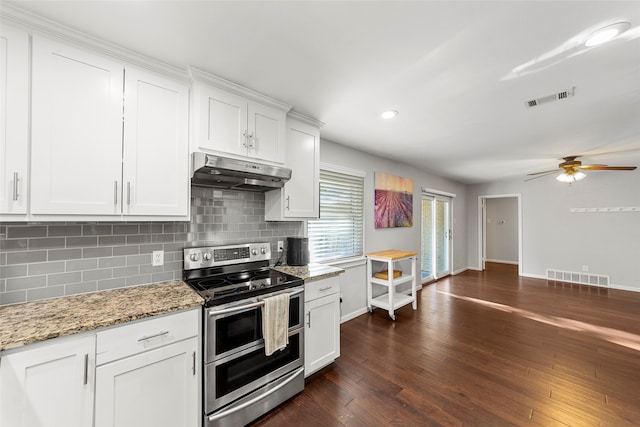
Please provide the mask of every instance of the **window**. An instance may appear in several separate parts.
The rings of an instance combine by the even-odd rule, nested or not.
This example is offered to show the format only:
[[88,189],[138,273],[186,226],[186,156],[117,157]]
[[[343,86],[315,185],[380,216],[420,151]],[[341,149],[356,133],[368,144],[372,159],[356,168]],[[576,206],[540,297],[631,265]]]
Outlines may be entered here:
[[308,221],[308,230],[310,257],[313,262],[335,260],[363,255],[363,211],[364,179],[363,174],[346,173],[333,170],[321,169],[320,174],[320,219]]

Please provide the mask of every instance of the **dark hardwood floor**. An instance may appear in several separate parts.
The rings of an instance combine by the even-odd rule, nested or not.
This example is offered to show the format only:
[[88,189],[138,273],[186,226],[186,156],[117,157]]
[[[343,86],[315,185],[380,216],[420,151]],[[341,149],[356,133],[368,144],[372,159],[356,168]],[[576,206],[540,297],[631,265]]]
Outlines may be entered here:
[[484,272],[469,271],[425,286],[419,294],[418,311],[406,306],[396,312],[397,319],[394,323],[383,310],[378,309],[341,325],[341,357],[333,364],[308,378],[303,392],[253,424],[259,426],[496,426],[518,425],[563,426],[640,426],[640,293],[518,277],[514,266],[493,264]]

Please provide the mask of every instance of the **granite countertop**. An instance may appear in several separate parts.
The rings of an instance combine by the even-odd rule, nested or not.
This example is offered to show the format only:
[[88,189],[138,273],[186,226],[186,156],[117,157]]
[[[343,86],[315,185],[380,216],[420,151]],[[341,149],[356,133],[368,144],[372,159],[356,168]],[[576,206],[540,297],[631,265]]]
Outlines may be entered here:
[[344,269],[339,268],[327,265],[311,263],[305,266],[288,266],[284,265],[273,267],[275,270],[290,274],[303,279],[307,283],[312,281],[324,279],[344,273]]
[[204,300],[183,281],[174,281],[157,284],[118,289],[5,306],[0,306],[0,351],[14,347],[89,330],[118,324],[202,305]]

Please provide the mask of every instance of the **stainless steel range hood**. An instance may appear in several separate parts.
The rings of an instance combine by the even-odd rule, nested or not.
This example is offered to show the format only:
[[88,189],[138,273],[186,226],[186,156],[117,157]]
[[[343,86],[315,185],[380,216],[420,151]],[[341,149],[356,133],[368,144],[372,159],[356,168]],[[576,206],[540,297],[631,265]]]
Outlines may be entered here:
[[194,152],[192,159],[192,185],[228,189],[233,189],[263,192],[280,188],[291,178],[291,170],[286,168],[223,157],[199,152]]

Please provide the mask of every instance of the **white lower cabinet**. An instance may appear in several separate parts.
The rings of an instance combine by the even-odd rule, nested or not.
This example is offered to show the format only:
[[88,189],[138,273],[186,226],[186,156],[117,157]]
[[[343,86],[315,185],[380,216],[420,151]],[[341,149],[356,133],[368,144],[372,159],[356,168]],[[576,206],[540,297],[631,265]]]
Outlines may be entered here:
[[196,366],[198,341],[196,337],[182,341],[129,357],[96,368],[96,392],[95,427],[123,427],[134,426],[139,427],[150,426],[157,427],[198,426],[198,418],[197,374],[200,367]]
[[95,334],[81,337],[66,337],[39,344],[28,346],[23,350],[12,352],[0,358],[0,427],[86,427],[92,425],[95,376]]
[[0,352],[0,427],[147,427],[197,427],[201,425],[200,383],[201,379],[200,336],[200,307],[171,314],[151,318],[80,335],[57,338],[15,349]]
[[340,354],[340,288],[338,276],[311,282],[305,284],[305,377],[306,377],[334,361]]
[[97,354],[95,420],[95,427],[154,427],[197,426],[199,422],[199,379],[201,375],[198,339],[198,328],[201,310],[197,309],[137,322],[97,333]]

